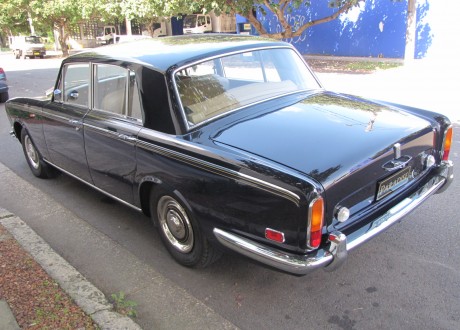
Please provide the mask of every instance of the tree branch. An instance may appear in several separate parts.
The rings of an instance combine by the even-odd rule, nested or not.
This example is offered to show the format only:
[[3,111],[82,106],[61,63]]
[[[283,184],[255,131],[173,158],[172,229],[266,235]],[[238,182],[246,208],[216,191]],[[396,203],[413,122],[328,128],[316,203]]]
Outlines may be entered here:
[[329,16],[325,17],[315,20],[309,22],[303,25],[297,30],[292,34],[292,37],[297,37],[301,35],[305,30],[313,26],[331,21],[337,18],[343,13],[345,13],[360,2],[364,2],[366,0],[358,0],[358,2],[354,3],[350,1],[345,4],[334,13]]
[[243,16],[248,19],[248,20],[254,27],[259,33],[262,36],[268,36],[268,33],[261,23],[254,15],[253,11],[253,7],[251,7],[247,12],[247,14]]

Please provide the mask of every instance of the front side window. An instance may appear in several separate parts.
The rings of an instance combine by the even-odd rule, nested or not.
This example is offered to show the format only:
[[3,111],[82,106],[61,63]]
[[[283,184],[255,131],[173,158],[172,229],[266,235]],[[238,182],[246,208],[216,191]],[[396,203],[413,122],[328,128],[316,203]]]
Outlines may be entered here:
[[63,72],[64,76],[62,91],[62,94],[64,98],[62,101],[66,103],[86,107],[87,109],[89,102],[90,74],[90,67],[88,63],[77,64],[73,64],[65,65]]
[[203,62],[181,69],[174,74],[178,93],[189,128],[219,116],[265,100],[297,92],[316,89],[320,86],[303,61],[294,50],[287,48],[276,48],[240,53]]

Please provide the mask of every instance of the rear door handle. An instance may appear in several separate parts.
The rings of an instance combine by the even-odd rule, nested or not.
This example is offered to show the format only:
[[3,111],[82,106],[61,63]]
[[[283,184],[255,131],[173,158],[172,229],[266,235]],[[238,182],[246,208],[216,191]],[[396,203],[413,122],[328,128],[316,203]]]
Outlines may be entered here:
[[130,142],[134,142],[138,139],[136,137],[131,135],[119,134],[118,138],[124,141]]

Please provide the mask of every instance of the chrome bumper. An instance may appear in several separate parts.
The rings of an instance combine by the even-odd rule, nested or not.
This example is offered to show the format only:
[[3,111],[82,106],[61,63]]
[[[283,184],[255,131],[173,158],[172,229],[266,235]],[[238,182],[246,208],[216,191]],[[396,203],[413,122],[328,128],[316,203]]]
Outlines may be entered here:
[[329,234],[329,245],[327,249],[321,249],[307,255],[299,255],[283,251],[260,244],[244,237],[215,228],[213,232],[219,242],[226,247],[230,249],[264,264],[286,272],[298,275],[305,275],[319,268],[324,268],[327,270],[333,270],[339,267],[346,259],[349,251],[372,238],[382,232],[412,211],[430,196],[435,193],[444,191],[451,183],[453,179],[453,164],[450,160],[441,164],[437,170],[437,174],[430,179],[414,193],[406,198],[370,223],[348,237],[342,233],[338,232],[333,232]]

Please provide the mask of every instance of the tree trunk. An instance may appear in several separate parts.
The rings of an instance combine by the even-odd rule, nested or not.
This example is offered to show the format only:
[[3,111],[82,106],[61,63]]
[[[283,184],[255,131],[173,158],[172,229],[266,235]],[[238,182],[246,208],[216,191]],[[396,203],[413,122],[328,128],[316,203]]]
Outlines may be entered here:
[[409,0],[408,3],[407,19],[406,32],[406,38],[405,53],[404,58],[405,62],[412,61],[415,56],[415,49],[416,27],[416,0]]
[[58,39],[63,55],[63,57],[65,57],[69,56],[69,48],[67,43],[68,37],[69,36],[66,32],[67,29],[66,28],[65,23],[61,21],[61,22],[56,23],[58,24],[57,28],[59,35]]

